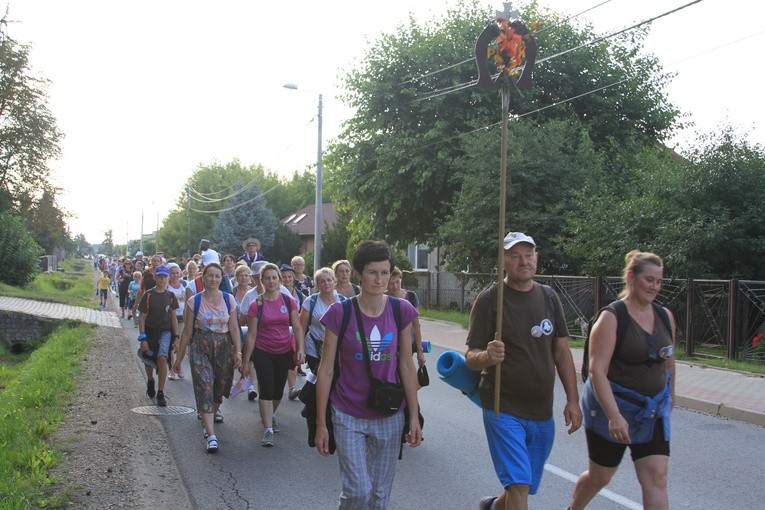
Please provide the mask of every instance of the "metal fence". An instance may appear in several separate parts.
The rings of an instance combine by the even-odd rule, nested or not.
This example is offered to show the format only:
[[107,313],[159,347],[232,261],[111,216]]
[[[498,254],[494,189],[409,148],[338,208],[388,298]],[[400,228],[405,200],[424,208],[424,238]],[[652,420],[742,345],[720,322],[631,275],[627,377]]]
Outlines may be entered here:
[[[657,301],[672,311],[677,324],[676,341],[688,354],[765,362],[765,281],[665,279]],[[537,275],[536,280],[551,286],[560,296],[571,335],[583,337],[589,324],[597,310],[616,299],[623,286],[622,277],[590,277]],[[427,308],[469,311],[477,295],[497,277],[492,274],[432,272],[415,272],[419,287],[415,289],[422,304]]]

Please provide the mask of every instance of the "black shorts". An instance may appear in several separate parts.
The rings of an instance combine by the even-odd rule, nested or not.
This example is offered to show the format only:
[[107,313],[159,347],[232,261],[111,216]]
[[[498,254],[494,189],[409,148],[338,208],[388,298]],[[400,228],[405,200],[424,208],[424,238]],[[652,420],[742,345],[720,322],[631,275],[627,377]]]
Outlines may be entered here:
[[630,447],[632,462],[651,455],[663,455],[668,457],[670,453],[669,441],[665,440],[663,429],[663,421],[660,419],[656,421],[652,442],[628,445],[620,443],[615,443],[604,438],[589,429],[585,429],[589,459],[598,465],[609,468],[617,467],[620,463],[627,447]]

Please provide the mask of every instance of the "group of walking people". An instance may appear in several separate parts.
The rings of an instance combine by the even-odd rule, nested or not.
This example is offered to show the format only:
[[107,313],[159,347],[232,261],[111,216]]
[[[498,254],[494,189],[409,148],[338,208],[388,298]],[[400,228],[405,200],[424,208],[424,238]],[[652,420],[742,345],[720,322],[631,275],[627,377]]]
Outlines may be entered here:
[[[413,448],[422,442],[415,362],[424,365],[416,295],[401,288],[401,273],[384,241],[364,241],[357,246],[351,261],[343,260],[315,272],[313,280],[302,275],[301,258],[281,266],[267,262],[245,241],[245,261],[230,267],[211,259],[201,260],[201,286],[185,296],[182,315],[175,294],[162,301],[141,296],[137,306],[141,331],[149,351],[153,310],[162,304],[167,314],[170,340],[180,335],[174,362],[157,362],[157,369],[179,374],[188,351],[197,409],[203,424],[207,452],[216,453],[220,443],[213,427],[222,420],[220,405],[230,394],[236,373],[257,382],[263,446],[271,447],[279,430],[276,414],[286,388],[295,389],[289,372],[306,363],[316,387],[316,448],[322,456],[338,453],[341,487],[339,508],[388,508],[401,437]],[[539,254],[533,237],[513,231],[504,240],[502,333],[496,335],[497,284],[478,294],[471,312],[466,354],[467,368],[481,372],[479,388],[485,432],[494,469],[504,490],[499,495],[483,497],[479,509],[528,509],[528,496],[537,493],[554,440],[553,389],[556,372],[567,396],[562,415],[571,435],[584,423],[589,465],[576,482],[569,508],[582,509],[609,482],[629,447],[647,508],[668,508],[667,483],[671,413],[675,383],[673,348],[675,324],[672,313],[654,303],[663,279],[663,262],[656,254],[634,251],[625,255],[624,287],[619,300],[603,309],[590,329],[587,378],[580,397],[562,304],[555,291],[534,281]],[[159,294],[170,272],[163,261],[152,273]],[[499,374],[499,412],[495,413],[495,374]],[[170,355],[162,334],[157,352]],[[223,281],[232,279],[234,286],[225,291]]]

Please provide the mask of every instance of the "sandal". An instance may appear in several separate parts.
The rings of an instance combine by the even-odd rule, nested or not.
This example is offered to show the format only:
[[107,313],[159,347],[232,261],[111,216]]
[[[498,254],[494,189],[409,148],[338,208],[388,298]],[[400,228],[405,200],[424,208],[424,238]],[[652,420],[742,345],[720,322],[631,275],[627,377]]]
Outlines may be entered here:
[[214,434],[207,439],[207,453],[217,453],[218,449],[218,443],[217,438]]
[[214,412],[214,423],[223,423],[224,419],[222,414],[219,410]]

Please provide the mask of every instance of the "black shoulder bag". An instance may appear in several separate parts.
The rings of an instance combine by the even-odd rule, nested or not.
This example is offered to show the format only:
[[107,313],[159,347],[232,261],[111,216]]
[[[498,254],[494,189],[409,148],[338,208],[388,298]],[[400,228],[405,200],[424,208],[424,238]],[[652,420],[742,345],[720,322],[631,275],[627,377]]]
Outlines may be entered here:
[[391,415],[395,413],[399,410],[404,399],[404,392],[401,384],[383,381],[373,377],[371,369],[370,352],[363,326],[360,309],[357,298],[353,296],[352,301],[355,312],[359,333],[364,349],[364,357],[366,366],[366,370],[370,384],[370,390],[368,400],[369,406],[381,413]]

